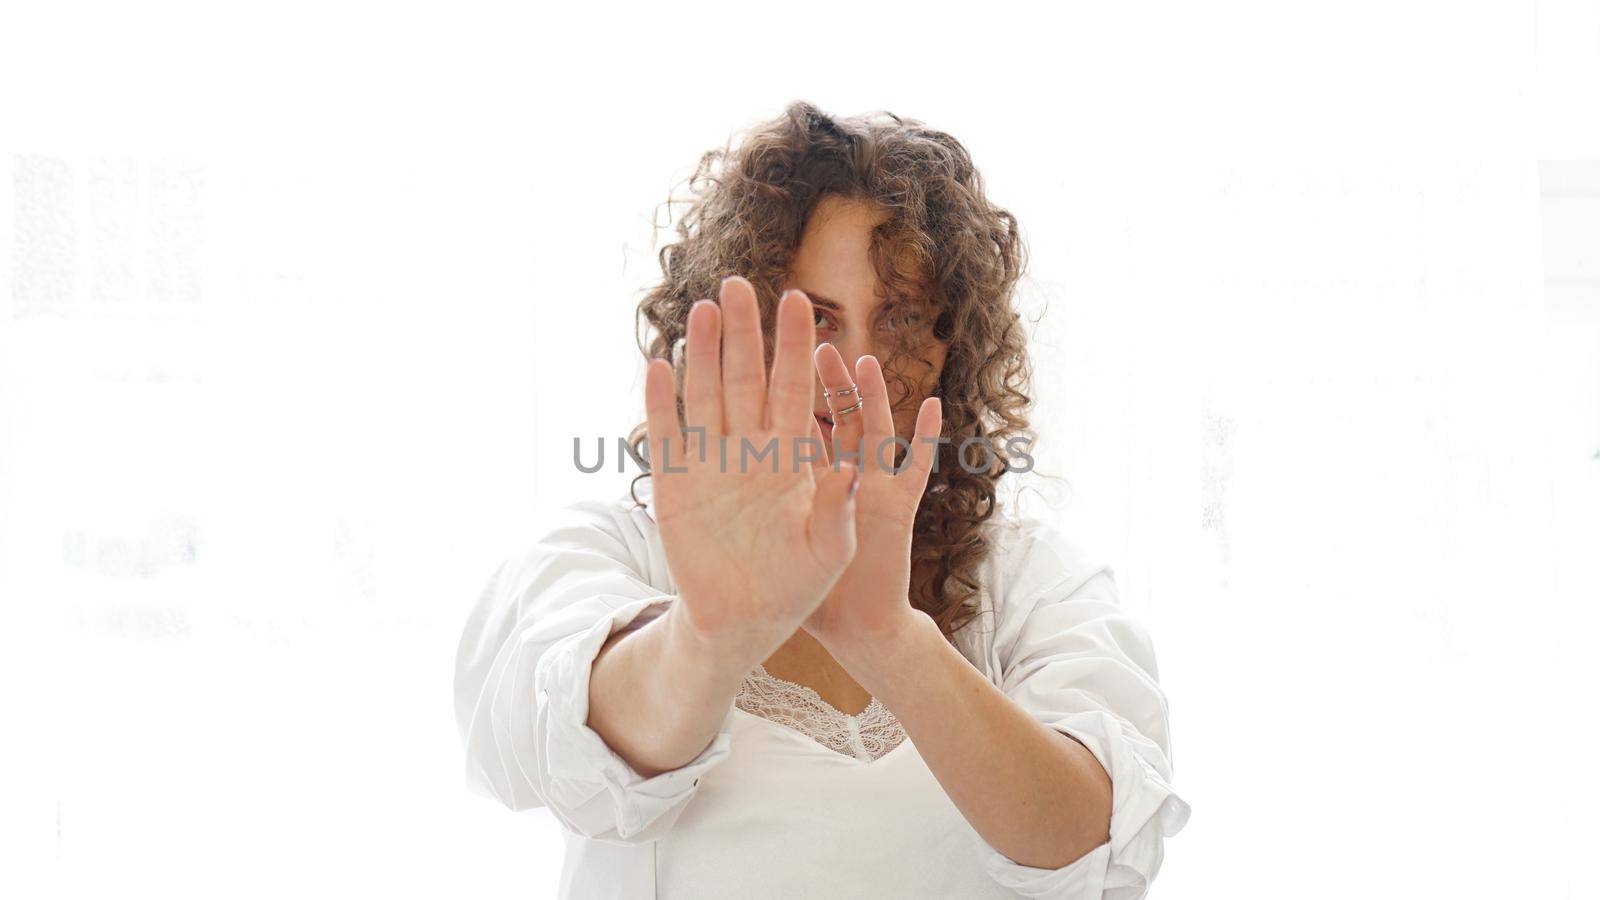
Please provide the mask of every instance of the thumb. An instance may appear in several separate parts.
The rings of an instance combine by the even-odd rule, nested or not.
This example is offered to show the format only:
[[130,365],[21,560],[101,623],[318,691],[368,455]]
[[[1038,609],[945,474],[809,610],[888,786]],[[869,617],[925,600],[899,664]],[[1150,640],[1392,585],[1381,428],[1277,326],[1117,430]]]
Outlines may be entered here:
[[841,571],[853,558],[856,547],[855,518],[855,497],[859,482],[859,469],[853,464],[842,461],[837,469],[830,468],[819,480],[816,490],[811,518],[809,539],[815,557],[830,569]]

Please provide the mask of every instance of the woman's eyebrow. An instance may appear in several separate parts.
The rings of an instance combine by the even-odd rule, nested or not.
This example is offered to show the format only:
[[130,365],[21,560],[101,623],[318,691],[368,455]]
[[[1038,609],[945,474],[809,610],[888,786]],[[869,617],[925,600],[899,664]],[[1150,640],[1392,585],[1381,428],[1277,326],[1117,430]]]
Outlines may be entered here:
[[[804,292],[812,302],[814,306],[839,311],[843,310],[842,304],[828,297],[814,293],[803,288],[795,288]],[[884,301],[880,298],[873,302],[872,311],[880,308]]]
[[812,301],[813,305],[837,310],[841,308],[840,304],[826,297],[803,288],[798,288]]

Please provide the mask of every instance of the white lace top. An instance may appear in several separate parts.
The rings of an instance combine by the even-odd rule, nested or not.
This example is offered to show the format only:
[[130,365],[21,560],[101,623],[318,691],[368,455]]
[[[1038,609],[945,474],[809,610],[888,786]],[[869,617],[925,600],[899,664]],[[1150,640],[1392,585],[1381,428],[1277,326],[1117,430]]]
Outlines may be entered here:
[[465,747],[468,784],[514,811],[545,807],[564,829],[565,853],[558,893],[561,898],[866,897],[1055,898],[1059,900],[1137,900],[1160,869],[1164,840],[1184,827],[1190,808],[1173,789],[1167,711],[1149,635],[1120,605],[1111,568],[1073,543],[1052,523],[1034,518],[991,520],[993,550],[981,569],[983,615],[956,635],[958,650],[998,688],[1037,720],[1085,744],[1111,777],[1115,802],[1106,843],[1058,870],[1026,866],[999,853],[964,819],[896,719],[879,703],[848,717],[807,688],[754,668],[706,751],[679,769],[647,776],[635,771],[587,723],[591,664],[613,633],[643,626],[666,612],[678,598],[654,519],[625,494],[612,500],[584,501],[555,513],[529,547],[510,555],[489,579],[464,626],[457,657],[454,706]]
[[898,719],[874,697],[862,712],[852,717],[829,704],[812,688],[773,676],[759,663],[745,679],[736,696],[735,703],[740,709],[797,731],[833,751],[865,761],[876,760],[896,748],[907,736]]

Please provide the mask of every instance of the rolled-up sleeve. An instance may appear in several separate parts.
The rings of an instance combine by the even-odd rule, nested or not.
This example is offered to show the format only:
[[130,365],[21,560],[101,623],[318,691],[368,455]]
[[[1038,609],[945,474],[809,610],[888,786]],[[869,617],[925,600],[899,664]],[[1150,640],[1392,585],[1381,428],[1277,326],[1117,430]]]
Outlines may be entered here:
[[1061,574],[1052,586],[1015,600],[1018,619],[1001,630],[1001,689],[1043,723],[1084,744],[1106,771],[1112,783],[1112,807],[1108,841],[1061,869],[1043,869],[1018,864],[979,839],[983,865],[995,880],[1025,897],[1083,900],[1137,900],[1145,895],[1162,865],[1164,839],[1178,833],[1187,822],[1191,808],[1174,790],[1167,703],[1158,682],[1153,646],[1144,628],[1120,608],[1112,568],[1102,565],[1087,566],[1052,555],[1034,563],[1039,571]]
[[729,755],[734,714],[732,706],[710,745],[688,765],[649,777],[641,776],[588,725],[590,674],[599,649],[613,633],[641,627],[665,612],[674,598],[641,575],[642,536],[606,504],[585,502],[563,510],[564,521],[526,551],[508,558],[489,579],[463,630],[456,659],[455,704],[458,726],[465,748],[469,787],[518,811],[546,807],[566,828],[585,837],[621,843],[650,842],[669,830],[699,786],[699,779]]

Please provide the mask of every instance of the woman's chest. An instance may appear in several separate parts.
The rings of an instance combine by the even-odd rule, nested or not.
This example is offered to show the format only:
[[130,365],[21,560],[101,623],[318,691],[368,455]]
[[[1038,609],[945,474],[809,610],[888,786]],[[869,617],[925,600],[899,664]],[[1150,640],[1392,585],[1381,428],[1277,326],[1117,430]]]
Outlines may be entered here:
[[761,664],[761,670],[776,679],[801,686],[815,694],[819,699],[833,708],[850,715],[858,715],[869,705],[872,696],[816,640],[800,629]]
[[658,897],[960,896],[977,898],[1006,896],[981,868],[975,834],[934,778],[909,738],[873,761],[830,751],[809,736],[736,708],[732,752],[724,762],[702,778],[699,789],[669,833],[656,846]]

